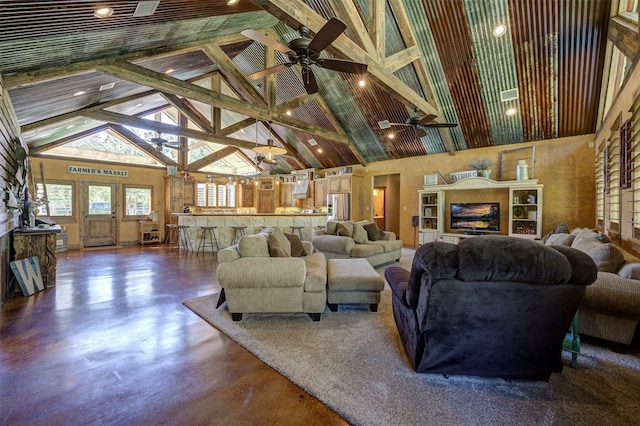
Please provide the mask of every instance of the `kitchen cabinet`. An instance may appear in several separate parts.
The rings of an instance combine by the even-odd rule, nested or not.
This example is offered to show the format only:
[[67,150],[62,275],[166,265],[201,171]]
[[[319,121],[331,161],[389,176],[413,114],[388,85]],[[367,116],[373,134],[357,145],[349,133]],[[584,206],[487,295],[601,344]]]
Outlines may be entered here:
[[328,181],[326,178],[314,179],[314,203],[315,207],[327,207],[327,197]]
[[175,213],[183,213],[184,209],[184,178],[171,175],[173,176],[166,176],[165,181],[165,220],[168,223],[176,222],[178,220],[170,214]]
[[331,176],[328,178],[329,184],[328,193],[351,193],[352,187],[352,174],[343,174],[341,175]]
[[184,185],[183,194],[183,206],[196,206],[196,180],[184,180],[183,187]]
[[296,201],[294,198],[294,189],[295,183],[291,182],[284,182],[279,185],[280,195],[280,207],[296,207]]
[[241,200],[240,207],[254,207],[254,189],[255,185],[251,183],[246,184],[241,184],[240,189],[241,195],[240,193]]

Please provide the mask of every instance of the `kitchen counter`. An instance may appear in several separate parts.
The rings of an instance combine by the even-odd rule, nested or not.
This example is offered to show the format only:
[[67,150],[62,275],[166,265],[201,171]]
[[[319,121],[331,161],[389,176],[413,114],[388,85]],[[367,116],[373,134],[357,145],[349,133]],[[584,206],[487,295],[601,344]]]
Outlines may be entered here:
[[316,229],[325,227],[327,219],[326,213],[295,214],[256,213],[248,214],[213,213],[198,212],[194,213],[173,213],[178,219],[178,224],[188,226],[187,235],[194,250],[197,250],[202,234],[201,227],[208,226],[216,227],[215,235],[221,249],[233,244],[234,227],[246,227],[245,232],[249,234],[258,232],[265,227],[278,227],[287,233],[295,233],[302,236],[303,240],[311,241]]

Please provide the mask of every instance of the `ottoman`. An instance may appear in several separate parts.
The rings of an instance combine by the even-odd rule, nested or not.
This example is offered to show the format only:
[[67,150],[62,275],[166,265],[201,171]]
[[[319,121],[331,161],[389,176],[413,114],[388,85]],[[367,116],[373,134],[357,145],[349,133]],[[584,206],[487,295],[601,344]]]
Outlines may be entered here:
[[380,301],[380,293],[384,288],[385,283],[384,279],[369,263],[366,259],[327,259],[327,302],[330,310],[336,312],[339,304],[369,304],[369,308],[371,312],[377,312],[378,305]]

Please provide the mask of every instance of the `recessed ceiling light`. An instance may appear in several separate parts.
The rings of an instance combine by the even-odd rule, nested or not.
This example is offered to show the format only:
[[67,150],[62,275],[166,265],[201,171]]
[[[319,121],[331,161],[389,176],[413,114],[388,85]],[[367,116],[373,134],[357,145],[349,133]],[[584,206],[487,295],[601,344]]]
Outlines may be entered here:
[[512,116],[516,115],[517,111],[518,110],[514,107],[513,107],[506,109],[505,114],[508,116]]
[[388,133],[388,138],[391,139],[395,139],[395,135],[394,133],[390,133],[389,135]]
[[64,128],[69,129],[71,129],[76,126],[73,124],[69,124],[71,125],[68,125]]
[[292,114],[291,110],[287,110],[286,113],[287,116],[291,116]]
[[98,18],[106,18],[112,15],[114,11],[114,9],[110,7],[103,7],[94,11],[94,16]]
[[86,94],[86,91],[82,90],[77,92],[76,92],[72,95],[75,96],[80,96]]
[[363,88],[364,86],[365,88],[366,84],[365,80],[360,80],[358,83],[359,87]]
[[503,36],[506,32],[506,26],[503,24],[498,24],[493,30],[493,34],[495,37],[499,37]]
[[231,6],[236,4],[240,1],[238,0],[228,0],[227,3],[228,6]]
[[317,151],[318,153],[322,153],[324,151],[320,148],[318,148]]

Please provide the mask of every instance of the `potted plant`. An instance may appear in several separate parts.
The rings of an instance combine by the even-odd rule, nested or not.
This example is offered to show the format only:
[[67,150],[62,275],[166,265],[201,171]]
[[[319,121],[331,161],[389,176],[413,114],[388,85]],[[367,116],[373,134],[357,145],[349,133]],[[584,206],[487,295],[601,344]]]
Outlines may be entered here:
[[482,158],[482,159],[474,161],[470,164],[471,168],[477,171],[479,177],[490,178],[491,174],[491,169],[489,168],[493,165],[493,161],[487,158]]

